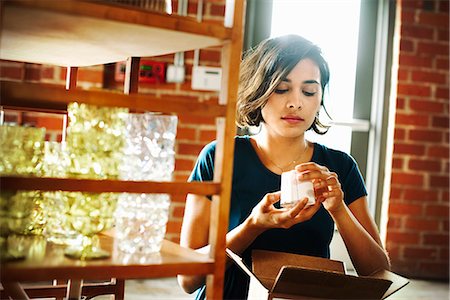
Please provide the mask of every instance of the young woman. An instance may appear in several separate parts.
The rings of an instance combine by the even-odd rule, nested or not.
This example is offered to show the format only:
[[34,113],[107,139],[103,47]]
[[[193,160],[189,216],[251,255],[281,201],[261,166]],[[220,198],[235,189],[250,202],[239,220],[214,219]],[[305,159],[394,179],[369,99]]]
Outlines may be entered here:
[[[320,134],[324,134],[328,128],[319,121],[319,112],[323,104],[323,94],[329,80],[329,68],[318,47],[302,37],[290,35],[263,41],[259,46],[247,53],[241,65],[240,83],[237,108],[237,125],[242,126],[260,126],[260,132],[253,136],[235,137],[234,167],[227,247],[242,256],[249,266],[252,249],[261,249],[330,258],[329,245],[336,225],[344,241],[355,268],[360,275],[367,275],[381,268],[390,269],[389,260],[381,242],[376,226],[368,211],[365,186],[356,162],[348,154],[305,140],[305,132],[311,129]],[[208,251],[209,212],[212,201],[207,197],[188,194],[182,228],[180,245],[203,251]],[[313,181],[317,201],[315,205],[306,206],[306,197],[290,208],[279,208],[281,172],[295,170],[299,181]],[[229,264],[225,277],[224,299],[246,299],[248,290],[249,277],[233,264]],[[209,181],[213,180],[215,141],[203,148],[190,177],[190,181]],[[183,289],[190,293],[198,290],[197,299],[205,298],[205,276],[179,276],[179,282]]]

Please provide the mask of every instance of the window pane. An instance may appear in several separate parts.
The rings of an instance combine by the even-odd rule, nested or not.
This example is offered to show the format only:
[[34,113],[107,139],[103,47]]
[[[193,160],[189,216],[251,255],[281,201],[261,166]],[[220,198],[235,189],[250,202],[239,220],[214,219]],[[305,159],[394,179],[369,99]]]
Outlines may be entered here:
[[[333,120],[347,120],[352,119],[353,109],[358,42],[359,24],[360,0],[273,0],[272,28],[271,35],[273,37],[291,33],[300,35],[310,40],[321,47],[324,55],[330,66],[331,72],[329,91],[325,93],[325,106]],[[351,129],[344,126],[333,126],[325,136],[319,136],[312,132],[307,132],[307,138],[313,141],[317,141],[330,147],[350,153],[351,137]]]

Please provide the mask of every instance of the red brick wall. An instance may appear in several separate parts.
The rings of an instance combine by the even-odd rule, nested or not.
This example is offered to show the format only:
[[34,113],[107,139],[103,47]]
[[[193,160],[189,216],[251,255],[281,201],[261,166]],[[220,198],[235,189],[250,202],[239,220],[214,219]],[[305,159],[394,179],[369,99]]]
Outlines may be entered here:
[[[176,151],[176,162],[174,176],[176,180],[185,181],[189,175],[191,170],[200,151],[205,144],[215,139],[216,132],[215,119],[207,116],[197,118],[187,114],[180,114],[178,120]],[[0,79],[53,83],[64,85],[66,69],[52,66],[20,63],[0,60]],[[194,91],[190,88],[194,51],[185,52],[186,79],[184,83],[139,84],[139,93],[157,94],[162,97],[167,97],[171,95],[182,95],[191,96],[193,101],[198,101],[206,103],[218,103],[218,92],[204,92]],[[5,121],[34,125],[47,128],[47,140],[60,141],[63,121],[62,115],[47,114],[27,112],[15,112],[7,111]],[[185,196],[173,196],[166,238],[174,241],[178,241],[184,209]],[[84,89],[103,88],[103,66],[79,67],[77,81],[77,86]],[[219,23],[223,23],[225,0],[210,0],[204,1],[203,12],[203,19]],[[220,48],[210,48],[200,51],[200,65],[211,66],[220,66]],[[147,59],[166,62],[168,64],[173,63],[174,54],[157,57],[152,57]],[[188,12],[190,16],[195,17],[197,10],[197,0],[189,0]],[[123,82],[117,82],[113,88],[119,90],[123,89]],[[177,12],[177,2],[173,1],[173,11]]]
[[449,100],[449,4],[448,0],[438,1],[403,0],[400,4],[401,8],[401,30],[397,103],[395,125],[393,163],[386,246],[389,252],[394,270],[410,277],[443,279],[449,277]]

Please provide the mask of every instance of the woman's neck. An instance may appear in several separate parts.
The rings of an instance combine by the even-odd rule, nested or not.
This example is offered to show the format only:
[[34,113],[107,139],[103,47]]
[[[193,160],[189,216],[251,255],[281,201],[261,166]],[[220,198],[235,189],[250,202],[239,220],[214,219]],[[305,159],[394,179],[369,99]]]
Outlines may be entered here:
[[305,140],[304,135],[293,138],[282,137],[280,136],[275,137],[271,135],[263,128],[257,135],[253,136],[255,149],[264,165],[276,173],[284,172],[293,169],[295,165],[309,161],[311,158],[311,148],[308,141]]

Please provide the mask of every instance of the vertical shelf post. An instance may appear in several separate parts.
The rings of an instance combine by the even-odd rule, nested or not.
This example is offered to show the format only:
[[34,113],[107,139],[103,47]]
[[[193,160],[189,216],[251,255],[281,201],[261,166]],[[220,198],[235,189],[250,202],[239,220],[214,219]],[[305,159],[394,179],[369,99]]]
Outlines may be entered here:
[[[226,235],[228,231],[228,224],[230,205],[234,152],[234,138],[236,134],[235,115],[239,78],[239,71],[243,42],[243,17],[245,14],[245,1],[237,1],[227,1],[227,7],[234,4],[234,9],[225,8],[227,12],[233,12],[233,18],[232,37],[231,41],[224,45],[222,51],[222,86],[219,98],[219,104],[226,104],[226,118],[217,118],[217,143],[215,157],[214,182],[221,182],[221,193],[217,196],[213,196],[211,211],[211,217],[209,241],[211,246],[210,251],[210,255],[214,260],[215,264],[214,273],[207,276],[207,299],[219,299],[223,298],[224,277],[226,265]],[[225,16],[226,22],[229,22],[229,16]]]

